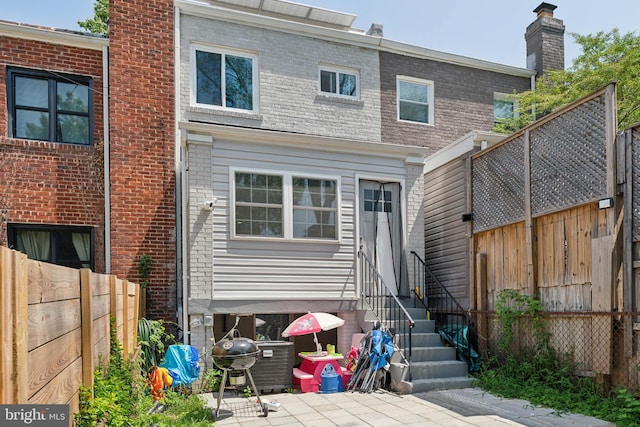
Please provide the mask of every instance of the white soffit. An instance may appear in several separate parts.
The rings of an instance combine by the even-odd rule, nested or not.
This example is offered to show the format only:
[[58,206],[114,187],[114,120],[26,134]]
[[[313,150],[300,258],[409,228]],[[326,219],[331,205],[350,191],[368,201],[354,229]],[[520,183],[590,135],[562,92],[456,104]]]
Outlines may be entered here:
[[214,0],[213,3],[217,2],[240,7],[254,9],[265,12],[294,18],[343,27],[351,27],[356,18],[356,15],[349,14],[287,1],[281,0]]

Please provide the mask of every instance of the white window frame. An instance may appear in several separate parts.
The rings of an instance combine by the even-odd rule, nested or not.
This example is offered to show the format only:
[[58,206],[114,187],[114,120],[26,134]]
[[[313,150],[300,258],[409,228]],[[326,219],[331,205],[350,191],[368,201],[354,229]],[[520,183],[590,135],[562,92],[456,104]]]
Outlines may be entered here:
[[[398,75],[400,76],[396,76],[396,92],[397,114],[397,120],[401,122],[432,126],[435,126],[434,101],[434,82],[430,80],[421,79],[413,77]],[[400,118],[400,84],[401,82],[427,86],[428,88],[427,100],[428,112],[428,121],[424,122],[409,120]],[[411,101],[402,101],[405,102],[413,102]]]
[[[258,55],[253,52],[231,49],[223,47],[197,44],[193,44],[190,48],[190,74],[191,78],[190,97],[190,105],[203,108],[252,113],[259,113],[259,108],[258,102],[259,100],[259,72]],[[252,60],[252,110],[227,107],[226,102],[225,72],[224,67],[225,61],[223,56],[230,55],[246,58]],[[218,54],[222,55],[221,63],[223,67],[221,71],[221,91],[222,105],[216,105],[201,103],[197,103],[197,78],[196,55],[196,51]]]
[[513,107],[513,118],[518,118],[519,116],[517,109],[518,109],[518,103],[516,97],[512,94],[502,93],[498,92],[494,92],[493,99],[494,125],[500,123],[502,118],[495,118],[495,101],[507,101],[512,103]]
[[[350,99],[360,99],[360,76],[358,70],[346,68],[337,67],[333,66],[328,66],[320,65],[318,71],[318,93],[321,95],[341,98]],[[354,75],[356,80],[356,91],[354,95],[346,95],[335,92],[328,92],[322,91],[322,83],[321,76],[323,71],[327,72],[336,73],[336,82],[339,82],[339,74]]]
[[[315,174],[302,171],[298,172],[262,169],[229,168],[229,182],[230,216],[229,221],[231,229],[231,238],[237,240],[258,240],[262,241],[267,240],[283,242],[281,241],[324,243],[331,243],[333,244],[341,242],[341,176],[336,176]],[[283,181],[283,199],[282,203],[283,211],[283,237],[237,234],[236,231],[236,206],[235,189],[236,185],[235,176],[236,173],[274,175],[281,176]],[[293,177],[325,180],[336,182],[336,198],[335,219],[336,235],[335,239],[327,239],[296,237],[293,236]]]

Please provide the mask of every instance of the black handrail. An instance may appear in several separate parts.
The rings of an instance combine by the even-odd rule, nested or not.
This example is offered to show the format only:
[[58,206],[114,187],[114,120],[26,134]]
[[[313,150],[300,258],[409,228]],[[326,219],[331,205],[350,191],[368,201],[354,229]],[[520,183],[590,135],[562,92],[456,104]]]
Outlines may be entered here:
[[411,251],[414,257],[414,282],[417,288],[413,290],[415,299],[427,309],[431,319],[435,321],[436,332],[443,331],[442,335],[449,337],[453,334],[457,334],[465,328],[467,332],[466,338],[467,345],[458,345],[460,342],[450,342],[456,349],[461,360],[466,361],[470,372],[472,368],[472,350],[477,348],[477,335],[475,329],[475,324],[469,312],[462,307],[455,298],[430,270],[424,261],[415,251]]
[[415,324],[414,320],[394,293],[385,282],[367,255],[361,251],[358,251],[358,257],[360,261],[360,291],[362,300],[366,302],[382,325],[394,338],[394,343],[401,353],[408,365],[408,379],[411,380],[411,367],[412,337],[411,332]]

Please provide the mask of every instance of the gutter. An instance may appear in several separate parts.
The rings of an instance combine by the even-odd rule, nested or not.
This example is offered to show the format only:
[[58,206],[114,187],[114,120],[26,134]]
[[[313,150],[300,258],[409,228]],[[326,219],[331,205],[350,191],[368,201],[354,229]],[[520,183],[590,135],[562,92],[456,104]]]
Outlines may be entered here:
[[176,287],[177,313],[178,325],[183,329],[183,344],[190,345],[190,334],[188,318],[188,282],[187,269],[185,263],[187,259],[187,221],[186,214],[187,210],[186,189],[186,159],[182,160],[182,143],[181,132],[178,127],[180,116],[180,83],[181,79],[180,70],[180,21],[181,11],[179,7],[174,7],[174,14],[174,121],[174,139],[175,149],[174,154],[176,181],[176,228],[177,256]]

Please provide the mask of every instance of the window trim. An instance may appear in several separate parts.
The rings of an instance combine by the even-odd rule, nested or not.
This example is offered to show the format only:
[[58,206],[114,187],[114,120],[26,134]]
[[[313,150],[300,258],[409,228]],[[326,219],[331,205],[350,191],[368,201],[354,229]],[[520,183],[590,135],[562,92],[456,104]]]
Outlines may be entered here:
[[512,118],[518,118],[519,114],[517,110],[518,108],[518,101],[514,94],[511,94],[499,92],[493,92],[493,109],[494,115],[493,122],[495,126],[500,123],[505,119],[503,118],[496,119],[495,114],[495,101],[508,101],[512,103],[513,109],[513,114]]
[[[397,119],[399,122],[416,124],[420,125],[435,126],[435,112],[434,97],[435,89],[433,81],[419,78],[401,75],[396,75],[396,105]],[[423,85],[429,88],[427,96],[428,98],[427,102],[428,110],[428,121],[424,122],[409,120],[400,118],[400,82]]]
[[[326,243],[333,244],[341,242],[341,177],[339,176],[310,173],[302,171],[286,171],[277,170],[229,167],[229,199],[230,201],[229,212],[230,235],[232,240],[251,240],[283,242],[308,243]],[[282,215],[283,221],[283,237],[236,234],[236,207],[235,190],[236,186],[235,173],[275,175],[282,177],[283,185],[283,211]],[[296,237],[293,236],[293,188],[292,181],[293,177],[326,180],[336,182],[336,199],[335,218],[336,235],[335,239],[327,239]]]
[[[63,232],[71,233],[76,232],[88,233],[90,237],[90,257],[89,262],[91,271],[95,271],[95,228],[91,226],[59,225],[55,224],[36,224],[14,223],[7,223],[7,231],[9,247],[15,249],[17,244],[17,235],[18,231],[42,231],[50,233],[50,244],[52,240],[51,234]],[[46,262],[57,265],[62,265],[56,263],[57,259],[54,262],[54,256],[52,253],[51,261],[46,261]],[[53,246],[51,251],[54,251]]]
[[[341,67],[320,65],[318,69],[318,95],[353,100],[360,100],[360,74],[358,70],[349,68]],[[355,95],[346,95],[338,93],[328,92],[322,91],[322,82],[321,77],[323,71],[327,72],[336,73],[336,81],[339,81],[339,74],[354,75],[356,80],[356,91]]]
[[[227,48],[226,47],[200,44],[192,44],[190,47],[190,106],[209,110],[230,111],[237,112],[243,114],[259,114],[259,71],[258,54],[254,52]],[[253,108],[251,110],[239,108],[226,107],[226,105],[216,105],[201,103],[197,103],[197,76],[196,57],[197,51],[209,53],[219,54],[223,56],[230,55],[251,59],[252,63],[252,104]],[[221,89],[222,93],[221,95],[222,101],[226,100],[226,88],[223,80]],[[225,76],[225,71],[223,68],[220,73]],[[223,58],[221,65],[226,64]]]
[[[91,77],[60,72],[52,72],[41,70],[20,68],[18,67],[7,67],[6,84],[8,124],[8,134],[10,138],[42,141],[83,146],[94,146],[94,114],[93,81]],[[57,100],[56,96],[49,96],[49,102],[47,110],[50,115],[49,123],[48,138],[44,140],[21,137],[16,136],[16,115],[15,82],[16,77],[47,80],[49,95],[57,93],[57,83],[72,83],[87,87],[88,91],[88,104],[86,114],[74,112],[76,116],[87,117],[88,121],[88,139],[87,143],[60,141],[56,140],[56,126],[58,114],[69,114],[69,112],[59,111],[57,107]],[[55,87],[52,86],[52,82],[55,82]],[[35,109],[32,111],[40,111]]]

